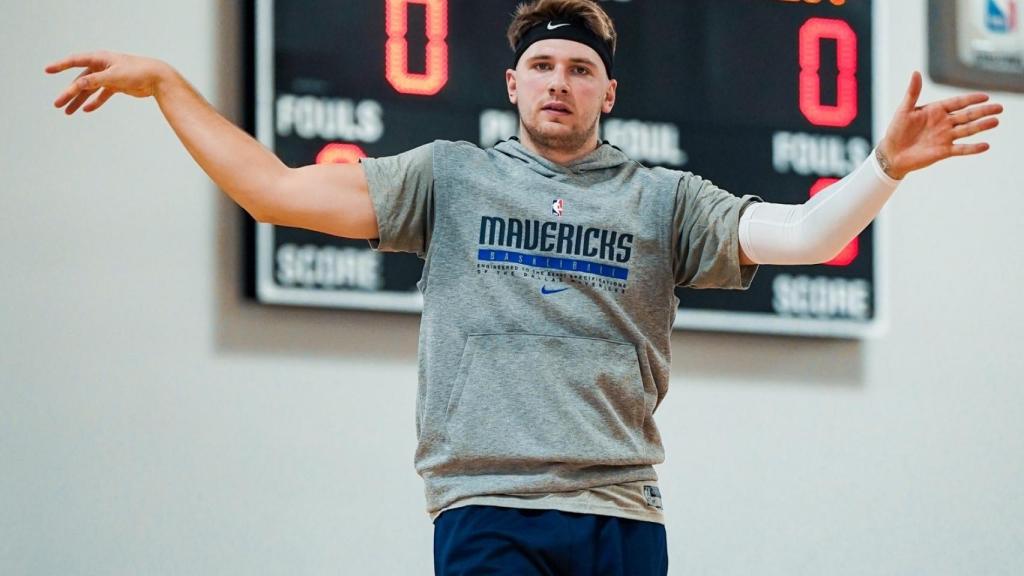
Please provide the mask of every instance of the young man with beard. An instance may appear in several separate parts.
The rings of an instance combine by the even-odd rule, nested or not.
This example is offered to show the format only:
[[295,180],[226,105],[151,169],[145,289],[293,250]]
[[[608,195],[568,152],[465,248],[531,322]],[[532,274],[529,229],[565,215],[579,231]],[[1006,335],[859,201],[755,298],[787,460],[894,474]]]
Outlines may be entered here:
[[660,492],[654,467],[665,458],[654,415],[668,387],[671,328],[676,310],[675,286],[747,289],[759,264],[811,264],[827,261],[869,224],[906,174],[949,157],[984,152],[986,144],[958,144],[954,141],[995,127],[1001,107],[978,93],[917,107],[922,78],[915,72],[904,100],[878,146],[860,168],[802,205],[770,204],[755,196],[737,197],[690,173],[642,166],[597,136],[600,116],[614,110],[617,85],[614,75],[616,34],[609,16],[592,0],[541,0],[519,7],[507,33],[514,52],[513,67],[505,72],[509,100],[519,111],[520,135],[485,150],[466,142],[436,141],[396,156],[364,160],[360,165],[316,165],[289,169],[260,144],[217,114],[174,69],[159,60],[106,52],[77,55],[47,67],[52,74],[75,66],[87,69],[54,103],[71,114],[100,89],[84,110],[96,110],[116,92],[153,97],[188,151],[223,190],[259,221],[368,240],[379,250],[414,252],[424,258],[415,467],[425,482],[427,508],[435,523],[435,571],[440,574],[666,574],[668,559]]

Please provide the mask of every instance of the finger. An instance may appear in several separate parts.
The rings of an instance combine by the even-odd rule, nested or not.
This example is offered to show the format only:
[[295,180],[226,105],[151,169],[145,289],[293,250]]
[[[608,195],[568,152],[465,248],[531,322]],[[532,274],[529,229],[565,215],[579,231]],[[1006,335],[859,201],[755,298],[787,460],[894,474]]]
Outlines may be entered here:
[[969,106],[987,101],[990,95],[983,93],[971,93],[973,94],[964,95],[941,101],[938,104],[948,112],[955,112]]
[[90,70],[91,73],[78,78],[76,82],[83,89],[95,90],[101,88],[109,81],[111,74],[108,70],[94,72]]
[[113,96],[116,92],[105,87],[100,94],[89,102],[82,108],[83,112],[91,112],[97,109]]
[[953,137],[955,139],[965,138],[987,130],[993,129],[999,125],[999,120],[996,118],[986,118],[977,121],[955,127],[952,131]]
[[[69,88],[69,91],[76,91],[79,95],[75,100],[81,100],[77,103],[80,105],[83,98],[87,97],[103,86],[111,75],[107,72],[98,72],[89,74],[88,68],[74,83],[72,88]],[[83,97],[81,96],[82,91],[87,91]]]
[[99,56],[95,53],[84,53],[73,55],[61,60],[52,63],[46,66],[45,71],[52,74],[60,72],[73,67],[91,66],[99,63]]
[[81,91],[70,103],[65,110],[65,113],[69,115],[74,113],[96,90]]
[[997,115],[1003,112],[1003,105],[996,103],[980,106],[966,110],[965,113],[967,121],[972,121],[984,117]]
[[952,146],[950,150],[950,156],[964,156],[978,154],[987,151],[990,147],[988,143],[974,143],[970,144],[957,144]]
[[66,58],[50,63],[44,68],[45,72],[52,74],[61,72],[69,68],[84,65],[82,63],[83,55],[73,55]]
[[79,82],[81,78],[89,74],[91,70],[87,69],[81,72],[76,78],[54,102],[54,106],[58,108],[62,107],[79,93],[83,87]]
[[915,70],[912,75],[911,80],[900,108],[905,111],[911,111],[916,107],[922,88],[922,79],[920,73]]
[[1001,104],[990,104],[988,105],[975,107],[955,113],[949,113],[949,119],[955,127],[964,125],[979,119],[997,115],[1003,112],[1003,108]]

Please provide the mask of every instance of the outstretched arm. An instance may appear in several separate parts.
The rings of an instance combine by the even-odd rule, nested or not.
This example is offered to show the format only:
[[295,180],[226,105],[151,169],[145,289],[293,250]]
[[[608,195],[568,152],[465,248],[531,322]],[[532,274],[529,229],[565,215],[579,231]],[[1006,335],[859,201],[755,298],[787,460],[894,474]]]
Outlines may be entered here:
[[154,97],[168,122],[189,153],[214,182],[238,204],[257,220],[280,225],[304,228],[351,238],[377,238],[377,224],[364,173],[360,165],[327,164],[290,168],[259,142],[224,118],[171,66],[159,60],[127,54],[101,51],[75,55],[51,64],[44,70],[51,75],[72,68],[85,68],[54,103],[55,108],[65,107],[66,114],[71,115],[81,107],[84,112],[92,112],[100,107],[115,94],[122,93],[137,97]]
[[915,71],[906,94],[880,143],[865,162],[851,174],[821,191],[806,203],[797,205],[760,203],[749,206],[740,219],[740,264],[815,264],[827,261],[834,256],[872,221],[906,175],[951,157],[979,154],[989,149],[988,143],[959,144],[955,141],[996,127],[999,122],[996,116],[1004,110],[998,103],[984,104],[990,98],[986,94],[976,93],[955,97],[921,106],[917,105],[922,85],[921,74]]

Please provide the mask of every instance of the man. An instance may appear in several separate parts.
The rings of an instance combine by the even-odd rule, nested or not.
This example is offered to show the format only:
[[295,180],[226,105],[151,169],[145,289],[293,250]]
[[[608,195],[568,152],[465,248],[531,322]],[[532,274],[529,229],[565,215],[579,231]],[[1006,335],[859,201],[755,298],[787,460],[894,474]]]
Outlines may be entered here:
[[654,468],[665,456],[653,415],[667,391],[671,327],[676,308],[674,286],[747,288],[760,264],[809,264],[828,261],[872,220],[906,174],[952,156],[982,153],[987,144],[955,144],[956,140],[996,127],[1001,107],[979,93],[916,107],[922,81],[915,71],[906,96],[878,147],[862,166],[803,205],[769,204],[754,196],[735,197],[693,174],[641,166],[598,137],[599,117],[614,108],[617,84],[614,78],[615,30],[609,17],[592,0],[541,0],[519,7],[507,34],[515,56],[506,77],[509,100],[520,112],[520,136],[484,150],[465,142],[437,141],[393,157],[364,160],[360,165],[315,165],[293,169],[215,112],[169,65],[153,59],[103,52],[74,56],[46,68],[52,74],[75,66],[87,69],[54,103],[70,113],[96,110],[116,92],[153,97],[190,154],[225,192],[259,221],[369,240],[377,249],[415,252],[426,260],[420,287],[424,294],[416,420],[418,441],[414,465],[425,481],[427,506],[435,522],[435,569],[438,574],[666,574],[668,560],[660,493]]

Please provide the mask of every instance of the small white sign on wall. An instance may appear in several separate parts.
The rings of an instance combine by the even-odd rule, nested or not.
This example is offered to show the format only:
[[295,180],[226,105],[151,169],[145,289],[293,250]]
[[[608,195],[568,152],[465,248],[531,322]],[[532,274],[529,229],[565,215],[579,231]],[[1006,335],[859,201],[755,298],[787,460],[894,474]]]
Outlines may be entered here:
[[961,87],[1020,92],[1024,92],[1024,27],[1021,22],[1024,17],[1024,0],[929,0],[929,75],[937,82]]

